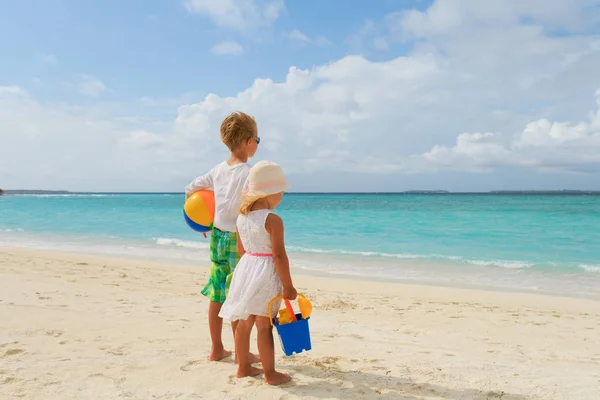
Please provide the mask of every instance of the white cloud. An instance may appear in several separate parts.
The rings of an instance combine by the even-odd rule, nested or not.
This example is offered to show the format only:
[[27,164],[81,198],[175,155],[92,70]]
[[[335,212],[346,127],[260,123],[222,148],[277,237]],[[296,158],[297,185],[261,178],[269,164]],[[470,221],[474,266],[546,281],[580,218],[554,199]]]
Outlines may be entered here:
[[230,41],[226,41],[218,44],[214,46],[211,50],[213,54],[220,55],[241,55],[243,52],[243,47],[236,42]]
[[0,86],[0,97],[3,96],[29,96],[28,92],[24,89],[18,86]]
[[[273,159],[281,163],[291,175],[294,190],[392,190],[438,188],[468,190],[514,188],[517,181],[522,188],[551,188],[597,187],[600,177],[600,105],[593,103],[594,90],[600,86],[600,43],[595,35],[581,29],[590,23],[575,1],[567,11],[558,0],[547,0],[547,11],[522,11],[519,3],[508,9],[494,3],[492,13],[467,1],[436,0],[423,14],[422,26],[405,25],[408,13],[394,14],[381,21],[371,21],[361,33],[362,44],[374,48],[376,37],[386,41],[392,53],[398,41],[411,48],[408,54],[378,62],[362,56],[350,56],[307,70],[291,67],[284,80],[256,79],[249,87],[232,97],[210,94],[200,101],[189,101],[178,107],[175,121],[152,121],[131,115],[99,114],[87,109],[46,104],[24,96],[0,96],[0,171],[11,171],[2,186],[49,186],[85,190],[180,190],[187,181],[227,155],[217,133],[223,117],[233,110],[247,111],[256,117],[262,139],[257,159]],[[48,176],[39,173],[39,160],[44,160]],[[442,16],[433,18],[435,7],[447,10]],[[561,35],[553,34],[555,27],[561,27]]]
[[512,137],[496,133],[463,133],[458,136],[454,147],[435,146],[432,150],[412,159],[417,162],[416,168],[439,170],[444,169],[475,171],[487,171],[505,166],[516,166],[534,168],[545,170],[562,170],[578,172],[596,170],[600,170],[600,88],[596,93],[597,110],[589,116],[588,121],[576,123],[552,122],[546,119],[541,119],[528,123],[525,129]]
[[317,46],[321,46],[323,47],[328,46],[333,44],[329,39],[323,36],[317,36],[314,41]]
[[97,97],[106,92],[112,91],[101,81],[97,78],[93,76],[84,74],[80,74],[78,77],[78,81],[75,85],[76,89],[81,93],[87,96],[93,97]]
[[314,44],[318,46],[323,47],[331,45],[332,43],[330,40],[323,36],[317,36],[313,38],[309,37],[308,35],[297,29],[293,29],[288,35],[289,39],[295,42],[303,44]]
[[524,20],[533,24],[542,25],[549,30],[557,29],[580,30],[599,20],[597,13],[587,12],[590,8],[598,5],[598,0],[582,0],[575,2],[568,0],[532,0],[524,2],[517,0],[507,0],[496,2],[483,2],[476,0],[436,0],[426,11],[410,10],[393,14],[388,17],[389,22],[404,33],[418,37],[426,37],[444,35],[448,33],[454,33],[457,29],[466,30],[477,29],[483,25],[486,29],[491,26],[500,27],[508,27],[523,24]]
[[255,28],[269,26],[277,20],[285,8],[283,0],[185,0],[184,5],[189,12],[207,15],[218,26],[242,31]]
[[52,65],[56,65],[58,62],[58,58],[56,55],[52,54],[44,54],[42,58],[42,60],[45,64]]
[[311,43],[321,47],[329,46],[333,44],[331,41],[324,36],[317,36],[312,38],[303,32],[298,29],[294,29],[288,35],[289,39],[295,42],[303,44],[309,44]]
[[299,30],[295,29],[290,32],[289,37],[292,40],[301,42],[306,43],[310,43],[311,39],[305,34]]

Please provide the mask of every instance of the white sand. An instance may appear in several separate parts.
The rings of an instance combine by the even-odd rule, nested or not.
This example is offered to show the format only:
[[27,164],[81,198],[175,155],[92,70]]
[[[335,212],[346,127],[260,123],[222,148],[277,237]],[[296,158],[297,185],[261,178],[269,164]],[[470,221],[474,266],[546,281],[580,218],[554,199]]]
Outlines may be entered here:
[[[554,297],[295,276],[297,287],[311,299],[315,309],[310,321],[313,351],[285,358],[276,339],[277,365],[294,376],[294,384],[276,388],[265,385],[260,378],[235,379],[233,362],[211,363],[205,359],[209,344],[206,316],[207,302],[199,293],[208,269],[82,255],[0,248],[0,399],[9,399],[306,399],[600,399],[600,302]],[[227,329],[225,343],[231,349],[232,339]]]

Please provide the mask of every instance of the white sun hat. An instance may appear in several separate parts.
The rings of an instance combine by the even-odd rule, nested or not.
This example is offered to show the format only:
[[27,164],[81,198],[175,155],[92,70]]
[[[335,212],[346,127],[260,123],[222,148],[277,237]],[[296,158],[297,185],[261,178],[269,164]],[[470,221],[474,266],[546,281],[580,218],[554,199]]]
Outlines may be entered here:
[[275,194],[287,191],[290,187],[290,186],[286,179],[283,171],[279,164],[268,161],[258,161],[250,170],[248,180],[245,192],[245,196],[249,198],[263,198]]

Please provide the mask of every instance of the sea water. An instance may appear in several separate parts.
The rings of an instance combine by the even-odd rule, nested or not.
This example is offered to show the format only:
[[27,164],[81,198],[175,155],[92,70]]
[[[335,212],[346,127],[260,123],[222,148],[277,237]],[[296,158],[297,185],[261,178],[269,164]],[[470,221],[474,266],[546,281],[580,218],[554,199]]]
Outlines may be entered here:
[[[286,194],[277,211],[284,220],[286,245],[295,271],[383,280],[541,292],[600,299],[600,196],[521,195],[387,194]],[[182,213],[184,194],[69,194],[63,195],[0,196],[0,246],[16,246],[175,261],[208,266],[208,240],[185,225]]]

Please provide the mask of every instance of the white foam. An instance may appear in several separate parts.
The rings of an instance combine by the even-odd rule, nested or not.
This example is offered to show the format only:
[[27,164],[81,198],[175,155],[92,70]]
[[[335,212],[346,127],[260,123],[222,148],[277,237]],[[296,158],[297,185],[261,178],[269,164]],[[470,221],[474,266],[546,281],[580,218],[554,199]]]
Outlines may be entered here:
[[522,261],[514,261],[492,260],[465,260],[467,263],[475,265],[484,266],[488,266],[505,268],[512,269],[519,269],[530,268],[535,264]]
[[207,243],[191,241],[187,241],[178,239],[170,238],[156,238],[156,244],[160,246],[172,246],[193,249],[209,249],[209,244]]
[[600,273],[600,265],[594,265],[580,264],[579,267],[587,272],[598,273]]
[[74,193],[68,194],[55,194],[49,193],[51,194],[10,194],[10,196],[21,197],[38,197],[42,198],[55,197],[101,197],[116,196],[118,195],[100,194],[72,194]]
[[287,246],[289,250],[297,252],[306,253],[326,254],[339,255],[359,256],[368,257],[382,257],[386,258],[407,259],[411,259],[424,258],[425,256],[413,254],[405,253],[395,254],[365,251],[361,252],[357,251],[351,251],[335,249],[327,250],[322,249],[308,248],[293,246]]

